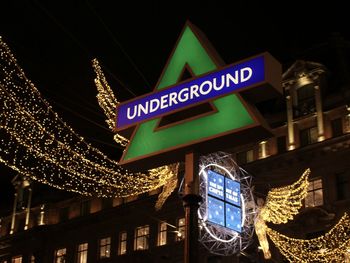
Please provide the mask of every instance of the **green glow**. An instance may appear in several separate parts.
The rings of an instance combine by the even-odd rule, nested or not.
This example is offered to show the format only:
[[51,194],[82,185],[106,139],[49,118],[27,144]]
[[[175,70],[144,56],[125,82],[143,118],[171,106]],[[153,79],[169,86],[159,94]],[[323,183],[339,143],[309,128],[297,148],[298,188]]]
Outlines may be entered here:
[[[140,124],[133,138],[130,142],[125,155],[123,161],[131,160],[139,157],[186,144],[191,143],[213,136],[246,126],[255,123],[236,95],[232,94],[213,101],[219,112],[167,128],[155,131],[156,126],[159,119],[156,119]],[[188,25],[182,35],[166,69],[156,89],[161,89],[177,83],[186,62],[196,76],[217,69],[217,67]]]

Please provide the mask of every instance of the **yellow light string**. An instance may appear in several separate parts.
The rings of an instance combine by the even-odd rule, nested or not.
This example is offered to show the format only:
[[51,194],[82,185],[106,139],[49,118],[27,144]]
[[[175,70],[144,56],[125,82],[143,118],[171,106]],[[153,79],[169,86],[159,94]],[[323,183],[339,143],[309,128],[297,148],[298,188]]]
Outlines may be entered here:
[[89,195],[96,195],[104,197],[121,197],[139,194],[152,190],[161,186],[173,175],[173,171],[167,168],[158,168],[148,173],[132,173],[120,167],[117,162],[110,159],[100,151],[90,145],[70,127],[60,119],[57,113],[53,111],[51,106],[42,98],[40,93],[25,75],[23,71],[19,66],[5,43],[0,39],[0,108],[1,112],[0,123],[0,161],[16,171],[29,176],[33,179],[57,188]]
[[[95,82],[96,87],[98,92],[97,99],[100,106],[103,110],[107,118],[106,121],[110,129],[115,132],[115,121],[117,117],[116,114],[116,107],[119,103],[110,86],[107,81],[105,76],[97,59],[92,60],[92,65],[96,75]],[[172,171],[173,176],[167,181],[158,197],[158,199],[155,205],[156,210],[160,210],[167,199],[176,188],[178,180],[177,177],[178,163],[170,166],[164,166],[160,168],[149,172],[153,175],[156,170],[156,173],[161,174],[167,173],[168,170]],[[124,147],[128,144],[129,140],[117,133],[116,133],[113,138],[115,142]]]
[[[269,248],[269,244],[267,239],[266,232],[268,228],[265,222],[271,222],[277,224],[285,223],[289,220],[293,219],[294,215],[298,214],[299,210],[302,206],[302,202],[306,196],[309,183],[308,178],[310,173],[310,169],[307,169],[298,180],[294,183],[290,185],[284,187],[274,188],[270,190],[266,199],[264,206],[260,205],[260,211],[259,211],[255,221],[255,232],[258,238],[260,246],[264,254],[264,258],[267,259],[271,258],[271,254]],[[259,205],[259,199],[258,202]]]
[[308,178],[310,173],[310,169],[307,169],[302,175],[299,180],[292,184],[284,187],[276,188],[271,189],[268,194],[265,204],[261,211],[261,215],[264,221],[271,222],[277,224],[285,223],[289,220],[292,220],[294,215],[298,214],[299,210],[302,206],[302,202],[306,196],[309,183]]
[[[114,130],[115,126],[116,117],[116,107],[119,103],[107,81],[99,63],[97,59],[92,60],[92,65],[96,75],[95,83],[98,93],[96,97],[100,106],[103,110],[107,118],[106,122],[111,130]],[[125,147],[129,141],[129,140],[119,134],[114,135],[114,140],[119,144]]]
[[291,262],[345,262],[345,260],[348,255],[348,250],[350,243],[350,220],[349,215],[345,213],[336,225],[324,235],[313,239],[307,240],[291,238],[277,232],[277,231],[267,228],[267,233],[272,241],[284,256]]

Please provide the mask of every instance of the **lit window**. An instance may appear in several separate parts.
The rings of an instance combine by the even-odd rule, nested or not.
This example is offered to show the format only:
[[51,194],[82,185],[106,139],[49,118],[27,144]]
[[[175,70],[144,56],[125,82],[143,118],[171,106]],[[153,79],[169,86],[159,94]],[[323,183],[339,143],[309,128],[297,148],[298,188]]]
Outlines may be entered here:
[[142,226],[136,228],[135,235],[134,250],[145,250],[149,248],[149,226]]
[[35,256],[33,255],[31,255],[30,259],[30,263],[35,263]]
[[101,259],[106,258],[110,258],[110,252],[111,242],[111,238],[109,237],[101,239],[100,238],[99,245],[99,258]]
[[167,241],[167,223],[165,222],[161,222],[159,225],[158,242],[158,244],[159,246],[166,245]]
[[77,249],[77,263],[87,263],[88,246],[88,243],[82,243],[81,245],[80,243]]
[[254,152],[251,148],[251,150],[245,151],[240,152],[236,154],[236,159],[238,164],[244,164],[254,161]]
[[179,241],[183,240],[185,237],[185,218],[180,218],[179,220],[178,218],[177,225],[177,233],[176,240]]
[[127,250],[127,233],[128,232],[124,231],[120,233],[119,240],[119,255],[123,255],[126,254]]
[[312,128],[305,129],[300,131],[300,144],[301,146],[305,146],[309,144],[317,142],[318,132],[317,127],[310,127]]
[[12,258],[11,262],[14,263],[22,263],[22,256],[16,256]]
[[309,184],[308,191],[308,193],[305,200],[305,207],[312,207],[319,206],[323,205],[323,192],[322,179],[318,179],[314,180],[311,180]]
[[54,263],[65,263],[66,261],[66,248],[62,248],[62,249],[55,250],[54,261]]

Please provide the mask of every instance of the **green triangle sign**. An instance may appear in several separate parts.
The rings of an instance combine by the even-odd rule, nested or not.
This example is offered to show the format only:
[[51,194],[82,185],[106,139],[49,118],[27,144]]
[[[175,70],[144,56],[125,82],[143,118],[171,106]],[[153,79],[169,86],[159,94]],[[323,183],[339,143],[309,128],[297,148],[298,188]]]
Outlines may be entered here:
[[[128,164],[135,168],[139,169],[156,167],[164,164],[179,161],[184,159],[184,155],[189,149],[201,152],[215,151],[226,145],[236,145],[240,143],[240,139],[244,143],[241,131],[250,130],[250,136],[246,131],[244,134],[247,139],[257,132],[253,128],[262,127],[255,111],[245,102],[239,94],[230,94],[214,100],[210,103],[214,110],[208,113],[186,119],[175,124],[162,127],[158,127],[161,118],[153,119],[137,125],[125,150],[120,162],[122,164]],[[201,75],[218,69],[223,66],[220,59],[215,53],[204,37],[191,23],[187,22],[168,61],[156,86],[155,91],[166,88],[179,82],[183,73],[186,68],[195,76]],[[265,137],[268,133],[259,131],[260,135],[254,137]],[[267,131],[264,127],[263,131]]]

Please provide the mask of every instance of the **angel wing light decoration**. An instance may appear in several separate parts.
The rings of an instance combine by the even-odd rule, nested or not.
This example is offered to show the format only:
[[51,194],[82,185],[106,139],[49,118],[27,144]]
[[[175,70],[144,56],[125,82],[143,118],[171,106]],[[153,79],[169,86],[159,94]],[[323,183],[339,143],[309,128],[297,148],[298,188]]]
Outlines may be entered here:
[[271,258],[271,254],[269,250],[269,246],[266,234],[268,228],[265,222],[270,222],[274,224],[278,224],[287,223],[288,221],[293,219],[294,215],[298,214],[299,210],[302,206],[302,202],[306,196],[309,183],[308,178],[310,173],[310,169],[306,169],[302,175],[299,180],[290,185],[284,187],[274,188],[270,190],[267,196],[265,204],[263,204],[263,199],[258,199],[258,205],[260,208],[255,221],[255,231],[259,241],[262,250],[264,254],[265,259]]

